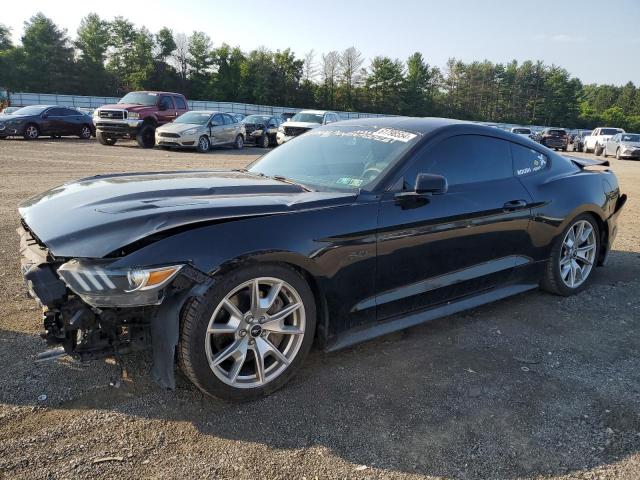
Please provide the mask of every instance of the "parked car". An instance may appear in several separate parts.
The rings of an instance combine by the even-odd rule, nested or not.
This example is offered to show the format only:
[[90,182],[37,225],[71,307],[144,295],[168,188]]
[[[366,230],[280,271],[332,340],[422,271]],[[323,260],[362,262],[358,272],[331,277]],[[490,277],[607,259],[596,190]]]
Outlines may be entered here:
[[327,124],[339,121],[339,116],[334,112],[315,110],[304,110],[297,113],[290,119],[283,123],[279,128],[276,136],[278,145],[282,144],[306,132]]
[[30,199],[20,205],[22,268],[31,295],[44,307],[45,339],[80,361],[141,348],[154,348],[153,377],[162,385],[173,387],[175,349],[182,371],[202,392],[229,400],[250,400],[269,394],[284,385],[301,365],[314,341],[327,350],[334,350],[538,287],[566,297],[583,290],[596,266],[604,264],[617,232],[617,219],[626,199],[613,172],[608,168],[589,169],[604,162],[566,158],[529,140],[501,130],[455,120],[389,117],[346,121],[316,129],[264,155],[246,170],[166,172],[102,175],[68,183]]
[[22,107],[5,107],[0,113],[0,115],[10,115],[21,108]]
[[563,129],[546,128],[542,133],[540,137],[539,143],[549,148],[558,149],[565,151],[567,150],[568,142],[567,132]]
[[578,152],[583,151],[584,143],[584,138],[589,135],[591,135],[592,130],[579,130],[574,137],[573,144],[573,150],[574,152]]
[[116,104],[102,106],[95,110],[93,118],[96,129],[96,135],[100,143],[104,145],[114,145],[118,139],[124,138],[135,139],[141,148],[150,148],[154,146],[155,132],[156,128],[170,122],[187,111],[188,107],[186,99],[182,94],[166,92],[141,91],[128,93]]
[[603,154],[605,158],[609,155],[615,156],[618,159],[640,159],[640,134],[634,133],[617,133],[606,142],[603,150]]
[[172,122],[159,127],[155,131],[155,144],[164,148],[195,148],[202,153],[209,151],[212,146],[232,145],[237,149],[243,148],[245,136],[245,126],[229,114],[215,111],[188,111]]
[[533,134],[533,132],[530,128],[522,127],[514,127],[510,129],[511,133],[527,137],[528,138],[532,138]]
[[228,114],[235,118],[236,118],[237,121],[240,122],[246,117],[246,115],[241,113],[230,113]]
[[278,129],[283,122],[282,118],[279,116],[261,115],[249,115],[241,122],[244,124],[246,131],[246,139],[259,146],[266,148],[277,145],[277,139],[276,137]]
[[54,137],[67,136],[78,136],[83,139],[87,139],[91,137],[93,130],[93,126],[90,119],[75,109],[53,105],[35,105],[21,108],[8,115],[0,116],[0,138],[5,138],[11,136],[22,136],[28,140],[34,140],[42,136]]
[[592,131],[591,135],[585,136],[583,140],[583,153],[593,152],[597,157],[602,153],[605,143],[612,137],[618,133],[625,133],[623,129],[618,128],[600,127]]

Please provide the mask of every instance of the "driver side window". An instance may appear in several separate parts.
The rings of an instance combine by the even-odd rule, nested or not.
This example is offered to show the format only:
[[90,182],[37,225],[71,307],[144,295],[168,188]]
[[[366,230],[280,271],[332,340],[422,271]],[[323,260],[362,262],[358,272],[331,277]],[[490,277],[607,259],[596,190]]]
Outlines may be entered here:
[[224,124],[223,118],[221,114],[215,114],[212,120],[213,124],[213,126],[220,126]]

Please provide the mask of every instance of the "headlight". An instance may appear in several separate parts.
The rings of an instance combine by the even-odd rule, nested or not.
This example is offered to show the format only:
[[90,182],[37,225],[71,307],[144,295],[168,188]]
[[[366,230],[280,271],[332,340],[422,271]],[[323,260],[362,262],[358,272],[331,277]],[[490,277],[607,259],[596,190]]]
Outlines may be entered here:
[[251,134],[251,136],[262,136],[263,134],[263,130],[259,129],[261,130],[254,130]]
[[194,127],[196,128],[191,128],[187,130],[181,132],[181,135],[193,135],[197,133],[198,129],[198,127]]
[[277,131],[281,133],[284,133],[284,128],[283,126],[279,126]]
[[152,305],[160,304],[164,297],[164,288],[178,273],[183,265],[177,265],[154,268],[138,268],[134,269],[110,268],[111,261],[91,261],[74,259],[62,265],[58,270],[58,275],[74,293],[81,297],[88,304],[97,307],[126,307]]
[[128,112],[127,114],[127,118],[131,120],[135,120],[139,119],[140,116],[139,113],[135,112]]

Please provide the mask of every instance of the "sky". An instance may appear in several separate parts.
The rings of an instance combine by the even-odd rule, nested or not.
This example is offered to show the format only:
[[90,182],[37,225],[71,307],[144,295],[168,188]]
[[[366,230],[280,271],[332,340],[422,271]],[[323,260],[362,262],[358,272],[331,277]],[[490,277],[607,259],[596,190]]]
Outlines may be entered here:
[[630,81],[640,85],[640,0],[538,0],[526,1],[490,0],[274,0],[270,2],[249,2],[222,0],[179,0],[90,2],[71,0],[31,0],[26,5],[10,1],[1,8],[0,22],[10,27],[16,44],[20,40],[24,21],[40,10],[74,37],[81,18],[92,11],[107,19],[122,15],[139,26],[144,25],[154,33],[164,26],[188,34],[195,30],[205,31],[216,46],[225,43],[248,50],[262,46],[275,50],[290,48],[299,56],[312,49],[319,55],[324,52],[356,46],[367,59],[380,55],[403,59],[419,50],[430,64],[443,68],[448,58],[453,57],[466,62],[485,59],[495,62],[538,60],[562,66],[585,83],[625,84]]

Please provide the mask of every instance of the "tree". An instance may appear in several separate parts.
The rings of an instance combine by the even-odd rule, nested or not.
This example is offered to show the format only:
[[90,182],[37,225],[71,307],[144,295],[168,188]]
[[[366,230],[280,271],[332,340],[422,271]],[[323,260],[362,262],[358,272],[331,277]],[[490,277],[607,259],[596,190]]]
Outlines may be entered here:
[[352,46],[343,51],[339,58],[339,73],[342,87],[344,91],[344,100],[343,105],[346,110],[355,110],[355,105],[353,95],[355,87],[359,84],[361,77],[361,68],[364,63],[364,59],[360,51]]
[[211,39],[204,32],[194,31],[188,40],[188,57],[187,61],[189,68],[189,77],[191,85],[191,94],[193,98],[202,99],[206,98],[210,91],[210,86],[211,68],[213,64]]
[[405,108],[403,91],[405,87],[404,67],[401,61],[378,56],[371,61],[370,73],[365,82],[365,86],[368,92],[371,105],[376,112],[391,114],[402,114]]
[[340,61],[340,54],[336,51],[332,51],[322,55],[321,71],[323,84],[324,96],[324,104],[329,108],[333,109],[335,105],[335,92]]
[[411,115],[428,115],[433,114],[433,97],[437,79],[437,74],[424,60],[423,56],[419,51],[411,55],[407,61],[407,67],[405,97],[404,102],[407,107],[407,113]]
[[222,44],[219,48],[215,49],[212,54],[214,64],[217,70],[214,82],[213,94],[214,98],[220,98],[229,101],[240,101],[242,98],[242,67],[246,59],[244,53],[237,47],[233,48],[226,44]]
[[77,32],[77,37],[74,43],[79,52],[78,59],[78,66],[82,80],[79,92],[86,95],[109,94],[111,79],[105,68],[105,63],[107,50],[111,43],[111,32],[109,22],[101,19],[97,14],[91,13],[82,19]]
[[25,29],[22,39],[22,87],[28,91],[50,91],[64,93],[72,93],[77,90],[74,64],[74,52],[65,31],[59,28],[48,18],[41,13],[38,13],[25,22]]
[[6,51],[12,48],[13,46],[11,39],[10,30],[6,25],[0,24],[0,51]]

